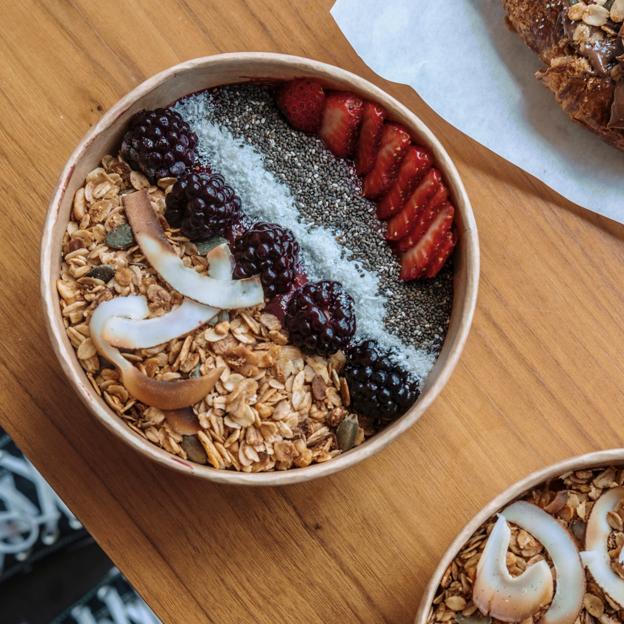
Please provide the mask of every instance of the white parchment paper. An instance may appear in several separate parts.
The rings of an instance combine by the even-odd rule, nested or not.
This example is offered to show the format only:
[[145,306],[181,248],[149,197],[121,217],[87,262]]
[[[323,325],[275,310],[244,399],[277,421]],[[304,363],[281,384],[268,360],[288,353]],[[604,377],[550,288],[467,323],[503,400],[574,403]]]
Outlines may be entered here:
[[565,197],[582,206],[624,223],[624,153],[605,144],[590,132],[574,123],[561,110],[551,93],[534,78],[533,74],[540,66],[539,58],[517,36],[506,28],[501,0],[337,0],[332,9],[332,16],[363,61],[385,79],[408,84],[444,119],[485,146],[543,181]]

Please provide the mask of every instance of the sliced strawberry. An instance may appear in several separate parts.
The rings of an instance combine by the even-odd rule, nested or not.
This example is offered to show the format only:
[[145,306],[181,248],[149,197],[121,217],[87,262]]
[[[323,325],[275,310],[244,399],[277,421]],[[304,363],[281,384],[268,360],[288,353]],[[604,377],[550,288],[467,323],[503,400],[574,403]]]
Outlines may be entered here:
[[457,233],[453,230],[449,230],[443,236],[435,249],[430,262],[425,271],[425,277],[430,278],[434,278],[442,268],[451,254],[457,242]]
[[429,205],[434,206],[438,206],[443,203],[448,199],[449,193],[448,189],[444,183],[441,183],[429,201]]
[[284,83],[279,89],[276,96],[276,103],[292,127],[310,134],[316,134],[319,130],[325,102],[325,95],[322,85],[316,81],[308,79],[296,79]]
[[448,189],[441,183],[438,188],[425,207],[420,210],[417,218],[412,228],[409,232],[403,239],[399,240],[398,247],[398,251],[405,251],[418,242],[424,234],[439,212],[441,207],[446,201],[448,197]]
[[394,183],[386,195],[379,201],[377,211],[377,217],[383,220],[389,218],[400,211],[404,204],[406,199],[411,193],[420,179],[428,169],[432,166],[433,161],[432,154],[423,148],[411,145],[408,149],[401,163],[397,177]]
[[439,171],[434,168],[429,171],[407,199],[402,210],[389,221],[386,234],[386,239],[391,240],[398,240],[404,237],[410,232],[417,220],[421,211],[428,203],[431,198],[442,186],[442,177]]
[[361,98],[353,94],[344,92],[334,92],[326,98],[319,135],[324,141],[329,149],[338,157],[345,158],[352,154],[362,116],[362,112],[364,104]]
[[383,128],[378,153],[373,167],[364,180],[363,191],[364,196],[370,199],[375,199],[386,193],[396,178],[399,166],[411,142],[411,138],[409,134],[401,125],[393,123],[386,123]]
[[413,246],[420,240],[443,207],[445,207],[447,202],[439,203],[434,200],[437,195],[424,207],[420,211],[418,217],[412,228],[408,234],[396,243],[395,250],[399,252],[404,252]]
[[403,254],[401,261],[401,269],[400,278],[405,281],[410,281],[420,278],[426,270],[432,260],[434,253],[441,239],[452,226],[454,214],[454,209],[450,204],[446,203],[440,207],[439,212],[425,233],[416,244]]
[[448,196],[448,191],[443,183],[442,176],[436,168],[430,170],[408,199],[408,202],[412,202],[419,206],[423,206],[429,202],[440,203]]
[[380,106],[372,102],[364,102],[361,128],[357,145],[355,161],[357,174],[362,177],[369,173],[374,165],[377,154],[386,114],[384,109]]

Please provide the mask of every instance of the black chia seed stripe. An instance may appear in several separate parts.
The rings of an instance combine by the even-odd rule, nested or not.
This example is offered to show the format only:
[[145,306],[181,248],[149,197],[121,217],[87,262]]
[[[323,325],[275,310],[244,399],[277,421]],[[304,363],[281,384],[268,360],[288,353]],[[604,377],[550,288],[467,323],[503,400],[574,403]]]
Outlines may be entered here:
[[385,323],[387,330],[399,337],[406,343],[438,355],[447,331],[453,296],[452,268],[447,266],[435,279],[406,283],[399,280],[400,264],[383,237],[385,225],[376,218],[374,203],[361,196],[361,183],[351,162],[335,158],[320,139],[290,128],[275,106],[270,86],[236,85],[210,89],[214,109],[210,120],[230,130],[235,137],[243,138],[263,154],[266,169],[289,186],[301,215],[314,224],[327,226],[337,232],[337,240],[351,251],[354,259],[360,260],[365,268],[380,275],[380,286],[388,301]]

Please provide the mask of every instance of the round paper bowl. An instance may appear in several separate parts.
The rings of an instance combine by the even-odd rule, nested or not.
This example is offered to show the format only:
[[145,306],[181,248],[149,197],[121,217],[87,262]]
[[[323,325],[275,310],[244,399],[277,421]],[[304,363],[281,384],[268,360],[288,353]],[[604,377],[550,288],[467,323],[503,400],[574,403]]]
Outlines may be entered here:
[[426,624],[431,606],[445,571],[474,533],[491,517],[509,504],[540,484],[571,471],[590,469],[613,465],[617,466],[624,465],[624,448],[616,448],[577,456],[558,462],[528,475],[508,488],[479,511],[461,531],[444,554],[434,572],[424,592],[415,620],[415,624]]
[[[101,423],[143,455],[176,470],[217,482],[250,485],[278,485],[304,481],[333,473],[353,465],[379,451],[417,421],[445,385],[457,362],[467,337],[476,303],[479,272],[479,255],[477,231],[469,200],[454,164],[435,136],[415,114],[375,85],[345,70],[309,59],[270,53],[230,53],[191,60],[172,67],[145,81],[114,105],[81,141],[65,165],[48,211],[43,233],[41,263],[41,284],[45,315],[52,344],[60,365],[83,402]],[[329,87],[352,91],[381,104],[393,119],[405,125],[417,141],[431,149],[449,187],[457,212],[459,243],[455,256],[454,299],[448,333],[441,353],[425,384],[419,400],[402,418],[363,444],[328,462],[288,471],[250,474],[217,470],[180,459],[151,444],[127,427],[94,391],[81,368],[64,330],[56,287],[60,266],[62,237],[69,218],[74,193],[82,184],[87,173],[98,165],[102,156],[116,150],[129,118],[139,110],[166,106],[182,96],[204,89],[221,85],[251,81],[274,81],[296,77],[314,77]]]

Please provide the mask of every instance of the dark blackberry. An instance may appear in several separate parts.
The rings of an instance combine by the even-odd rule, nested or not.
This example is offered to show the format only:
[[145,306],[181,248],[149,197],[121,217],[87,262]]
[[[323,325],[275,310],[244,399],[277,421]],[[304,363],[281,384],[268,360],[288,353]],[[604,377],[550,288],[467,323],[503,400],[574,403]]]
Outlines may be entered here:
[[236,262],[234,278],[240,279],[259,274],[264,288],[265,298],[271,299],[276,295],[288,292],[295,278],[299,261],[299,245],[291,231],[276,224],[260,222],[255,224],[237,240],[234,251]]
[[373,340],[366,340],[350,347],[346,352],[347,360],[343,373],[349,386],[352,409],[364,416],[375,418],[378,425],[385,425],[402,415],[416,400],[420,394],[418,384],[407,372],[392,362],[388,354]]
[[165,217],[171,226],[180,228],[182,233],[192,240],[201,240],[216,236],[223,236],[228,228],[241,219],[240,200],[235,194],[231,187],[226,185],[223,177],[219,174],[189,172],[178,178],[172,189],[166,197],[166,210]]
[[230,223],[224,227],[223,235],[227,240],[232,248],[237,241],[252,225],[252,221],[242,212],[239,219]]
[[329,355],[347,346],[355,332],[356,324],[353,301],[351,297],[337,281],[321,281],[305,284],[295,292],[289,302],[285,319],[285,325],[289,333],[291,342],[307,353]]
[[120,152],[124,159],[134,168],[141,170],[152,183],[163,177],[177,177],[183,174],[187,168],[193,165],[196,156],[195,149],[197,142],[197,137],[178,113],[172,110],[160,108],[152,111],[141,110],[131,118],[128,129],[123,137]]

